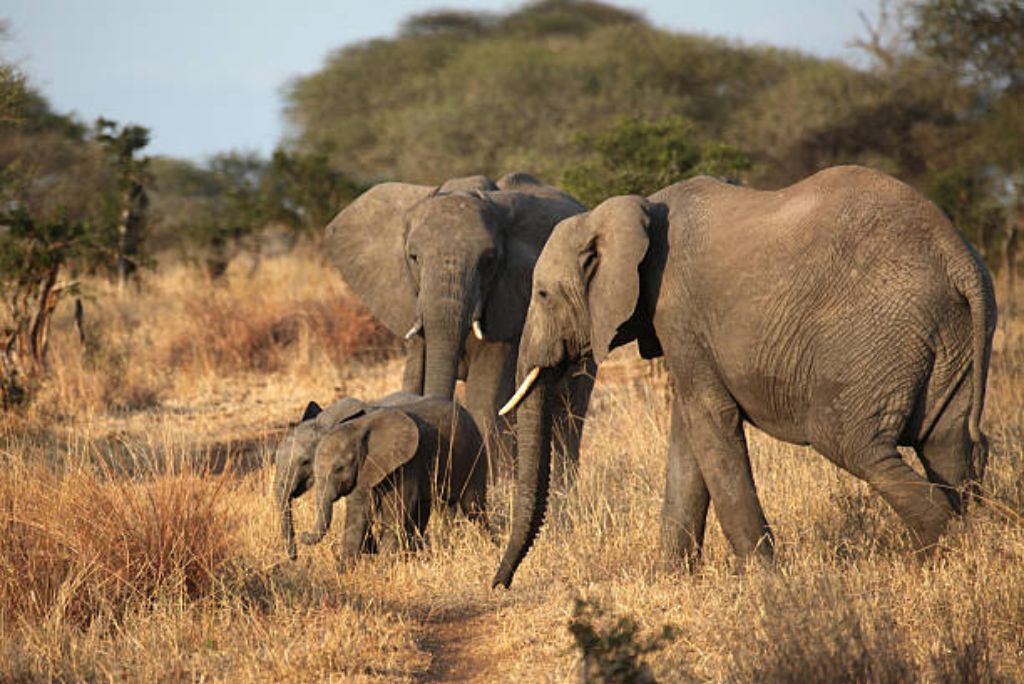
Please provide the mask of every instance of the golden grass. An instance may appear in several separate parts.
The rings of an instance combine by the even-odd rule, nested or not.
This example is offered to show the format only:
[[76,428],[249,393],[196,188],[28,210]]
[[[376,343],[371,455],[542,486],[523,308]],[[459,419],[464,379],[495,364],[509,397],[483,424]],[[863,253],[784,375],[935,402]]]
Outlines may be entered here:
[[[286,561],[269,492],[273,438],[312,399],[326,401],[343,392],[372,398],[398,387],[401,362],[358,355],[359,345],[377,346],[373,334],[345,349],[338,324],[322,320],[351,302],[335,274],[302,254],[264,262],[254,274],[232,271],[223,286],[211,286],[184,266],[150,277],[141,293],[116,297],[97,283],[87,308],[90,342],[81,349],[65,317],[54,332],[52,376],[29,413],[0,419],[0,453],[6,477],[0,481],[0,680],[133,681],[576,681],[581,663],[568,628],[576,598],[596,599],[607,611],[603,626],[629,615],[647,639],[670,623],[678,631],[664,647],[643,657],[659,681],[935,681],[1020,681],[1024,672],[1024,343],[1024,320],[1008,321],[994,360],[985,425],[993,443],[983,505],[952,526],[934,560],[914,560],[902,525],[876,495],[816,454],[749,431],[755,478],[778,540],[778,564],[740,573],[712,514],[704,566],[693,576],[666,572],[657,567],[657,544],[667,427],[664,379],[622,352],[602,369],[584,441],[581,470],[575,490],[554,492],[548,523],[509,592],[488,589],[501,550],[475,526],[439,513],[432,520],[429,546],[417,555],[367,558],[338,574],[329,544],[301,549],[298,562]],[[499,480],[492,497],[493,518],[502,527],[509,519],[511,484]],[[284,341],[266,333],[282,320],[298,320],[296,335]],[[295,517],[300,530],[312,525],[312,502],[300,498]],[[240,465],[216,474],[226,457]]]

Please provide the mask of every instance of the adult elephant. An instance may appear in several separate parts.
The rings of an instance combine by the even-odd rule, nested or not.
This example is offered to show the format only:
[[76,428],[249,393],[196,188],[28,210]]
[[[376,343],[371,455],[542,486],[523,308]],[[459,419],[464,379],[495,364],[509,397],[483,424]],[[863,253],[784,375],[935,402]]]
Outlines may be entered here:
[[[438,187],[388,182],[374,186],[343,210],[327,227],[327,243],[332,259],[346,281],[384,325],[407,340],[403,391],[452,399],[457,378],[466,380],[465,403],[493,454],[497,436],[496,408],[512,394],[519,340],[529,300],[531,276],[538,255],[557,222],[586,210],[573,197],[524,173],[512,173],[495,183],[482,175],[450,180]],[[577,460],[582,420],[593,384],[594,361],[587,359],[580,362],[581,370],[563,385],[558,434],[570,462]]]
[[[519,473],[511,538],[494,581],[507,587],[542,524],[546,503],[549,462],[542,450],[550,424],[550,386],[571,360],[591,349],[598,362],[614,347],[636,339],[643,357],[664,356],[675,387],[660,541],[669,559],[692,562],[699,558],[709,501],[713,501],[724,532],[737,555],[772,557],[773,539],[756,493],[742,426],[745,421],[786,442],[811,446],[839,466],[867,482],[900,514],[921,549],[933,547],[951,515],[962,510],[961,488],[981,478],[988,452],[980,424],[996,308],[990,276],[977,254],[936,207],[904,183],[861,167],[836,167],[776,192],[740,188],[704,177],[672,185],[647,198],[632,196],[610,198],[588,213],[560,223],[539,257],[518,363],[522,384],[506,409],[518,403]],[[914,446],[928,477],[923,479],[900,458],[897,445]]]

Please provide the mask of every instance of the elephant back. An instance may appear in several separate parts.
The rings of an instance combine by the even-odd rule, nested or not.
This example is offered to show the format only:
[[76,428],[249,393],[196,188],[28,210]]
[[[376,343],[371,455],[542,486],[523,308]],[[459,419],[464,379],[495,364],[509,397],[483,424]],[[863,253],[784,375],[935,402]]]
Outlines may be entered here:
[[488,474],[488,462],[483,439],[470,413],[457,403],[440,397],[419,397],[399,407],[420,423],[422,430],[431,437],[426,456],[433,471],[434,481],[442,499],[452,504],[468,486],[485,488]]

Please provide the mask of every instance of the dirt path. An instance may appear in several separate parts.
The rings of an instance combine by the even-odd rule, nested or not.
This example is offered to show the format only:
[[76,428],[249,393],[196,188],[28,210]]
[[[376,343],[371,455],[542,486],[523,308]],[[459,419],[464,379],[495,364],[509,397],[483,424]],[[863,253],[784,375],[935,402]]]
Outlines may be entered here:
[[421,637],[417,640],[419,647],[432,657],[427,671],[417,678],[417,682],[430,683],[440,682],[465,683],[488,683],[500,680],[500,672],[487,642],[497,630],[494,615],[489,613],[479,614],[472,613],[450,614],[433,617],[425,622]]

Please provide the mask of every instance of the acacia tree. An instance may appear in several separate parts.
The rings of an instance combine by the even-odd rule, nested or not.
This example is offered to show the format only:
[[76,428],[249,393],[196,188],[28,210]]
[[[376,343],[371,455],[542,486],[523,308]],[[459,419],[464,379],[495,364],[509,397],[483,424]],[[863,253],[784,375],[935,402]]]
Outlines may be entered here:
[[102,146],[116,175],[118,192],[113,242],[116,276],[121,288],[140,266],[144,257],[143,249],[147,220],[148,197],[147,188],[152,181],[148,168],[150,157],[138,157],[137,153],[149,144],[149,132],[147,128],[136,125],[119,126],[116,122],[100,117],[95,123],[95,139]]
[[[25,403],[45,369],[51,319],[62,297],[77,290],[74,278],[77,271],[100,268],[111,263],[111,257],[125,252],[124,243],[117,241],[109,207],[117,204],[120,170],[105,153],[100,141],[87,138],[83,127],[71,118],[54,113],[44,98],[26,86],[22,73],[12,64],[0,62],[0,408],[7,409]],[[108,124],[105,131],[112,134],[112,143],[124,145],[130,157],[138,146],[138,132]]]

